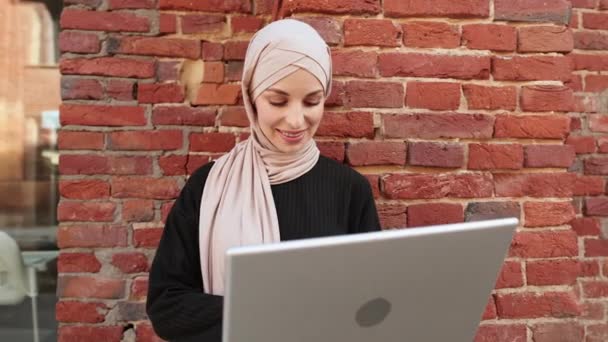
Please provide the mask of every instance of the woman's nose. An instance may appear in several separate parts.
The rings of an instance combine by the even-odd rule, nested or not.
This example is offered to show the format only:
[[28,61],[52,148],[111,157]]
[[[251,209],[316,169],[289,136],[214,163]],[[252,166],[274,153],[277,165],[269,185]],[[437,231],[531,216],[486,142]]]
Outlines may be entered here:
[[303,108],[300,106],[295,106],[288,114],[285,120],[288,125],[293,129],[298,129],[303,128],[305,120],[305,116]]

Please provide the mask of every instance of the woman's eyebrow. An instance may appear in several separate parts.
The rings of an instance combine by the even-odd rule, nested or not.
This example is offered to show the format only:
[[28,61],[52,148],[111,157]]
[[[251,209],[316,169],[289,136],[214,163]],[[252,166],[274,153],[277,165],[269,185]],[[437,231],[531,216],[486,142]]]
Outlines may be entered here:
[[[275,88],[268,88],[267,90],[275,92],[282,95],[288,96],[290,95],[286,92],[282,90]],[[306,96],[310,96],[319,93],[324,91],[321,89],[314,91],[306,95]]]

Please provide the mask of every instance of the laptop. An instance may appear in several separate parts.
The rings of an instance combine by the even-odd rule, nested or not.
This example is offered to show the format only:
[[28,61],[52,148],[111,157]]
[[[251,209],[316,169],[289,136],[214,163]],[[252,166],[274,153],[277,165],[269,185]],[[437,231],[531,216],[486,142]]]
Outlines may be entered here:
[[271,244],[239,247],[228,250],[226,256],[226,289],[224,301],[223,342],[381,342],[472,341],[508,250],[518,222],[516,218],[481,221],[298,240]]

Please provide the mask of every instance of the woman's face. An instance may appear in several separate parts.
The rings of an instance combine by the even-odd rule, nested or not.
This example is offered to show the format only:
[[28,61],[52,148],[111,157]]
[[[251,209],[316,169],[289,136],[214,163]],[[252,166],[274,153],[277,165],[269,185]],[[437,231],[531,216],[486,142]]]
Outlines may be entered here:
[[304,147],[313,137],[323,116],[325,96],[321,83],[310,73],[304,69],[300,69],[279,81],[264,91],[255,101],[258,123],[265,136],[282,152],[294,152]]

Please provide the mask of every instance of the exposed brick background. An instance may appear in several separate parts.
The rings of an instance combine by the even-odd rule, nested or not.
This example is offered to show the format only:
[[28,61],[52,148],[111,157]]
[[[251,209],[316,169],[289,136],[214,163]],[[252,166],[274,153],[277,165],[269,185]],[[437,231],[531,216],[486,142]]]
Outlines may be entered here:
[[[522,220],[487,306],[475,341],[597,342],[608,340],[608,198],[605,193],[608,170],[608,6],[607,0],[329,0],[286,0],[285,14],[313,25],[331,46],[334,65],[334,88],[316,139],[323,154],[352,166],[367,176],[374,192],[382,224],[387,229],[515,216]],[[59,262],[59,340],[157,341],[144,310],[148,270],[167,214],[190,172],[247,138],[247,121],[241,101],[239,81],[248,40],[255,31],[269,22],[273,0],[65,0],[60,33],[62,88],[60,147]]]

